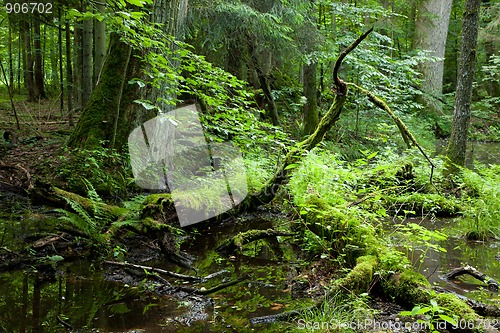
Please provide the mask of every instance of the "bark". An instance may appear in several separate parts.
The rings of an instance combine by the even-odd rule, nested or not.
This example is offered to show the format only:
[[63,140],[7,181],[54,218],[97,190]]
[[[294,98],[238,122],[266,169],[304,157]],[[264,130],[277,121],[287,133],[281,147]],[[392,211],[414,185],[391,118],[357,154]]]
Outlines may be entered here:
[[29,21],[23,19],[21,22],[23,28],[21,29],[24,40],[24,53],[25,51],[24,58],[24,80],[26,88],[28,92],[28,100],[32,101],[36,100],[35,96],[34,83],[34,77],[33,66],[34,66],[32,50],[31,41],[32,40],[31,35],[31,30]]
[[[188,0],[158,0],[154,2],[154,6],[151,17],[152,22],[154,22],[162,24],[162,31],[167,35],[173,36],[182,41],[184,35],[185,23],[187,16]],[[164,102],[166,101],[173,100],[176,98],[176,94],[171,92],[173,89],[172,85],[176,85],[176,83],[162,81],[159,87],[152,87],[148,92],[145,97],[152,102],[157,104],[163,111],[169,111],[174,107],[171,105]],[[170,58],[169,61],[172,67],[179,67],[180,63],[178,59],[174,59]],[[177,46],[173,44],[169,45],[170,51],[175,51]],[[155,52],[162,53],[162,50],[154,50]]]
[[341,112],[346,100],[348,91],[347,84],[338,77],[338,73],[340,69],[343,59],[367,37],[373,30],[373,28],[363,34],[340,54],[335,64],[333,73],[335,86],[334,90],[335,94],[334,100],[330,108],[320,121],[315,131],[306,139],[299,143],[288,152],[282,164],[277,170],[272,178],[266,184],[261,192],[253,196],[249,197],[249,204],[252,206],[268,203],[274,198],[284,181],[288,178],[290,171],[289,166],[298,162],[302,157],[304,153],[314,148],[322,141],[324,136],[336,123],[340,117]]
[[74,61],[73,80],[73,92],[74,110],[82,110],[82,87],[81,89],[82,81],[82,68],[83,58],[82,49],[83,31],[81,23],[76,22],[74,26],[74,31],[73,50],[74,54],[73,57]]
[[[139,50],[134,49],[121,40],[117,34],[111,34],[109,45],[109,50],[104,62],[98,84],[94,90],[68,143],[69,147],[92,148],[101,145],[101,141],[107,141],[111,146],[120,150],[127,145],[128,137],[132,130],[155,115],[153,111],[145,112],[143,108],[136,104],[134,100],[145,98],[159,105],[164,111],[168,111],[169,105],[162,103],[161,99],[171,100],[175,97],[169,93],[172,83],[165,80],[159,87],[151,87],[146,91],[141,91],[138,85],[127,84],[133,78],[140,78],[144,76],[141,60],[142,55]],[[184,0],[169,1],[168,0],[155,1],[152,18],[155,22],[164,24],[162,29],[166,34],[182,36],[188,1]],[[176,61],[172,60],[173,66],[177,66]],[[175,48],[174,44],[169,46]],[[151,50],[160,52],[162,50]]]
[[[137,54],[132,52],[132,48],[120,40],[118,35],[112,34],[110,40],[110,49],[104,64],[99,82],[89,100],[68,142],[69,147],[90,148],[100,146],[102,141],[111,142],[114,137],[115,146],[120,149],[127,141],[129,134],[136,125],[136,117],[133,100],[138,98],[137,85],[126,84],[132,77],[137,77],[140,66]],[[119,125],[115,130],[115,124]]]
[[[94,61],[94,75],[93,82],[94,86],[96,85],[101,71],[105,56],[106,52],[106,26],[105,22],[94,19],[94,39],[95,43],[94,48],[95,49],[94,56],[95,54]],[[102,13],[104,13],[104,8],[103,4],[97,4],[96,6],[98,10]]]
[[92,92],[93,84],[93,61],[92,57],[93,47],[93,21],[89,19],[83,22],[82,50],[81,84],[82,90],[82,108],[85,108],[90,98]]
[[423,64],[420,69],[423,75],[423,89],[426,95],[422,96],[422,102],[431,114],[442,114],[442,106],[438,100],[442,93],[443,85],[444,59],[449,21],[452,5],[452,0],[425,0],[421,2],[418,10],[413,47],[430,51],[430,55],[441,59],[435,62],[427,62]]
[[233,237],[229,239],[217,248],[217,252],[230,253],[236,250],[241,250],[244,245],[260,239],[272,238],[279,236],[293,236],[294,234],[279,231],[272,229],[265,230],[250,230],[240,233]]
[[462,275],[469,275],[488,285],[488,289],[494,291],[498,291],[500,284],[495,280],[485,274],[478,271],[474,268],[470,266],[465,266],[454,269],[445,275],[446,278],[450,280]]
[[307,100],[306,104],[304,106],[304,134],[312,134],[316,128],[319,122],[319,118],[317,96],[318,92],[317,91],[316,77],[317,69],[317,62],[312,62],[309,64],[305,64],[303,67],[303,93]]
[[34,62],[34,96],[35,100],[46,98],[44,86],[43,68],[42,53],[41,41],[40,26],[40,19],[38,14],[35,14],[33,22],[33,28]]
[[468,135],[468,130],[471,113],[471,102],[474,78],[476,58],[476,48],[478,32],[479,18],[480,0],[466,0],[463,17],[462,40],[457,87],[455,101],[453,122],[451,134],[447,151],[447,157],[451,163],[462,166],[465,164],[466,150]]
[[9,59],[8,57],[9,65],[9,84],[10,94],[14,94],[14,71],[13,64],[12,43],[12,23],[13,25],[9,14],[8,35],[8,53]]
[[68,120],[71,127],[73,126],[73,100],[72,96],[73,86],[72,88],[73,82],[73,75],[71,57],[71,43],[70,28],[69,23],[65,23],[65,34],[66,66],[66,90],[67,94],[68,116]]
[[258,83],[256,84],[262,91],[264,98],[265,104],[267,104],[267,111],[272,124],[275,126],[279,126],[280,124],[277,107],[273,96],[269,77],[272,67],[272,56],[270,52],[266,51],[257,52],[255,41],[247,34],[248,39],[247,43],[250,57],[250,66],[255,72]]
[[[63,43],[62,28],[62,24],[59,24],[58,29],[58,53],[59,75],[59,85],[61,97],[60,98],[60,104],[61,120],[64,116],[64,81],[63,58]],[[58,9],[58,18],[60,22],[62,19],[61,11],[62,10]]]
[[170,271],[149,266],[139,265],[123,262],[108,261],[104,261],[105,264],[116,266],[145,270],[152,273],[157,273],[165,276],[174,278],[187,281],[194,281],[199,282],[203,280],[203,278],[195,276],[181,274]]

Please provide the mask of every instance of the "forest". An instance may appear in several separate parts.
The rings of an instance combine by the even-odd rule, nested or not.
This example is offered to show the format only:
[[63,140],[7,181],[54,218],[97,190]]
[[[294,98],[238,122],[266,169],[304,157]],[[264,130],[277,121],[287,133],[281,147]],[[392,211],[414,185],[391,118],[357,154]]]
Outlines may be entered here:
[[0,332],[16,333],[91,332],[323,332],[500,332],[500,38],[500,0],[148,0],[3,0],[0,12],[0,318]]

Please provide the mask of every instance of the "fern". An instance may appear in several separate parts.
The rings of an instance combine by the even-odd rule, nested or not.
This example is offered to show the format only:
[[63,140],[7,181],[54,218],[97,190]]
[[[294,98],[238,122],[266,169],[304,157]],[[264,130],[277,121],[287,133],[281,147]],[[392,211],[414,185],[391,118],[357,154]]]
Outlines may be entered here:
[[132,199],[123,203],[124,206],[127,210],[127,214],[123,220],[113,222],[112,226],[115,228],[119,228],[129,226],[134,226],[141,223],[141,219],[140,215],[143,203],[147,196],[138,195]]

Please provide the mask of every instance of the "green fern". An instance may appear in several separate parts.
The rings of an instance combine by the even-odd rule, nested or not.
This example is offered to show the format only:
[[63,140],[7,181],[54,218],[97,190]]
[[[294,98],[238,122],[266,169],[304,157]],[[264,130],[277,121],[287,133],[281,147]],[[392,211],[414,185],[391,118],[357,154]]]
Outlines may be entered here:
[[81,204],[76,201],[69,198],[64,198],[68,205],[74,212],[63,209],[56,209],[55,211],[64,214],[58,219],[69,223],[92,239],[97,239],[101,236],[102,227],[106,221],[106,215],[101,206],[103,202],[93,186],[87,179],[83,179],[87,187],[87,194],[92,204],[92,217],[89,213]]
[[119,228],[129,226],[133,226],[137,225],[141,223],[141,217],[140,215],[144,201],[146,198],[146,196],[138,195],[130,200],[123,203],[124,207],[127,209],[127,213],[124,219],[119,221],[116,221],[112,223],[113,228]]

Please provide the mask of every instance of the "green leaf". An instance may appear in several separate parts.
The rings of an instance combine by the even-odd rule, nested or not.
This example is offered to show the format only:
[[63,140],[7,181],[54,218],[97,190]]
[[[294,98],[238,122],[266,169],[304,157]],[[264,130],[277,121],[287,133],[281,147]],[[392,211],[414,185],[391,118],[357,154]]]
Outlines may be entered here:
[[142,1],[140,0],[127,0],[125,1],[132,5],[140,7],[143,7],[144,5]]
[[287,170],[295,168],[299,166],[299,164],[289,164],[288,166],[283,169],[286,170]]
[[448,316],[443,314],[439,314],[439,317],[443,320],[451,324],[452,325],[456,326],[457,324],[457,320],[456,318],[452,318]]

